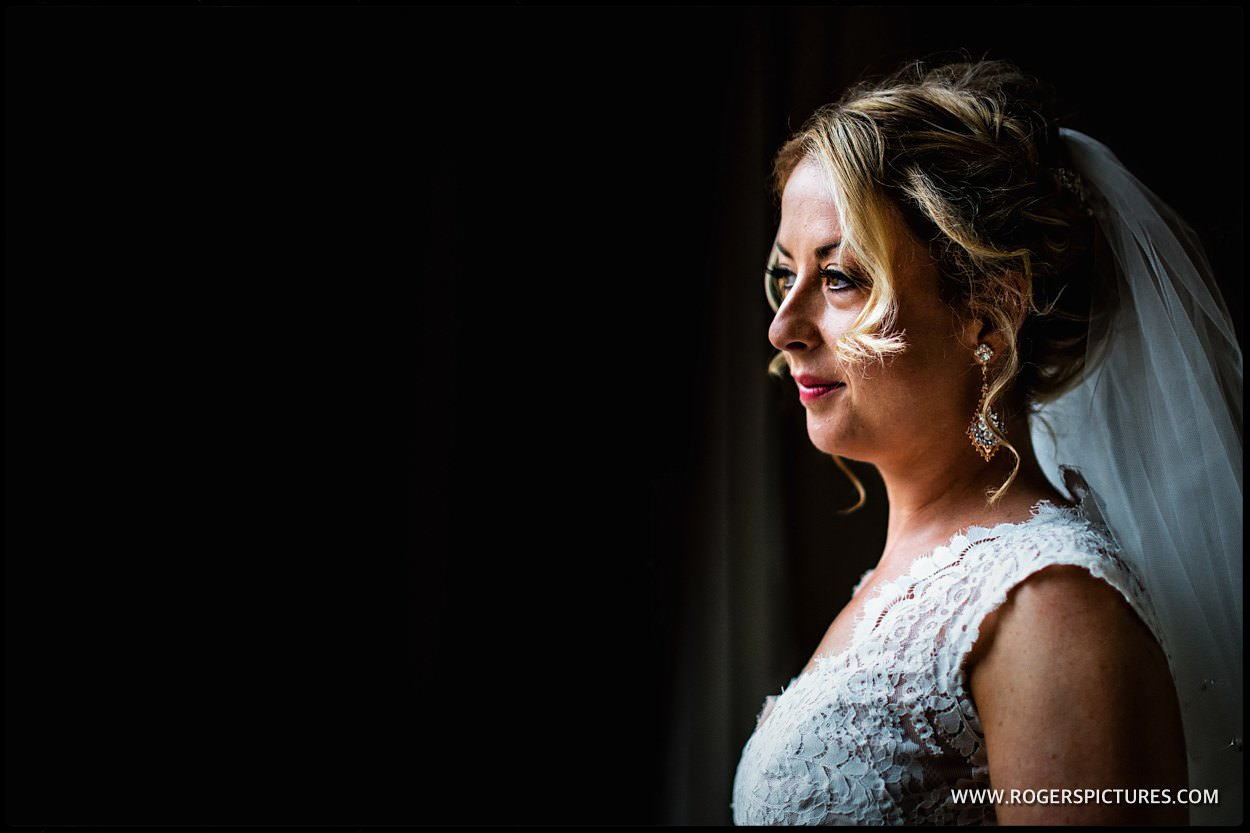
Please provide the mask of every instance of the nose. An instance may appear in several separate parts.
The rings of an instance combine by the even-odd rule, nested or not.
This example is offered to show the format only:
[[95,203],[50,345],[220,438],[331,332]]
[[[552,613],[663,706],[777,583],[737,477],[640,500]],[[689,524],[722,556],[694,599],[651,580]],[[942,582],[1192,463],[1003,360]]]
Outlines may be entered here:
[[816,320],[816,313],[812,301],[812,294],[806,291],[805,282],[800,280],[788,294],[778,309],[769,328],[769,340],[777,350],[792,352],[800,352],[814,347],[819,341],[820,335]]

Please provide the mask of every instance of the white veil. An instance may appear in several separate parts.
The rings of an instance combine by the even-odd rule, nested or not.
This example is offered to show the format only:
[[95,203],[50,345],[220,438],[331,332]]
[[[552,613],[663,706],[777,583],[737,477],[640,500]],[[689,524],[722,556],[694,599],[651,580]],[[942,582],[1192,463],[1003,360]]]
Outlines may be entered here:
[[1242,560],[1242,357],[1229,316],[1197,237],[1178,215],[1125,169],[1105,145],[1075,130],[1059,129],[1086,197],[1116,260],[1117,285],[1110,319],[1091,323],[1085,378],[1073,390],[1035,410],[1031,430],[1038,459],[1054,484],[1065,485],[1060,466],[1076,467],[1089,485],[1095,503],[1127,560],[1144,582],[1155,606],[1182,708],[1192,788],[1219,791],[1219,805],[1197,804],[1190,807],[1193,824],[1236,824],[1242,820]]

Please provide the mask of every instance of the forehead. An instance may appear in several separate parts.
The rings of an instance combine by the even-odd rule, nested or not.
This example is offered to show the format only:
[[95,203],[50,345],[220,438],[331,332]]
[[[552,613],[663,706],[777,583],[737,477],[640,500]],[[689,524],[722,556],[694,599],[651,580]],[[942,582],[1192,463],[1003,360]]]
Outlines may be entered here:
[[809,158],[804,158],[793,171],[784,188],[781,201],[781,219],[779,231],[780,240],[791,252],[796,250],[792,247],[807,248],[807,243],[818,239],[817,246],[826,244],[829,238],[841,238],[842,225],[830,182],[821,167]]

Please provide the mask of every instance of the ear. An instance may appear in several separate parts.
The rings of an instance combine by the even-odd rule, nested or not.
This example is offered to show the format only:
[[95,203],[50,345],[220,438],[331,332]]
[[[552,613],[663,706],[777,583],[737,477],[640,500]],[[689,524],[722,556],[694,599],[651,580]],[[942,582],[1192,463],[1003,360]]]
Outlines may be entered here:
[[975,363],[972,355],[979,345],[986,344],[993,350],[995,357],[1001,356],[1006,346],[1006,341],[1001,330],[991,320],[984,318],[969,318],[962,322],[959,337],[959,342],[962,350],[966,351],[969,360]]
[[[960,332],[960,343],[971,354],[981,344],[987,344],[994,352],[995,358],[990,361],[993,365],[1006,349],[1007,338],[999,323],[988,317],[973,317],[963,320]],[[1018,334],[1027,316],[1029,307],[1026,287],[1021,273],[1013,272],[1007,275],[1003,285],[1011,287],[1013,300],[1010,323],[1013,333]]]
[[974,323],[978,325],[975,344],[970,348],[974,350],[981,344],[987,344],[994,352],[990,362],[991,368],[998,363],[1006,350],[1007,340],[1003,335],[1002,330],[987,320],[980,320]]

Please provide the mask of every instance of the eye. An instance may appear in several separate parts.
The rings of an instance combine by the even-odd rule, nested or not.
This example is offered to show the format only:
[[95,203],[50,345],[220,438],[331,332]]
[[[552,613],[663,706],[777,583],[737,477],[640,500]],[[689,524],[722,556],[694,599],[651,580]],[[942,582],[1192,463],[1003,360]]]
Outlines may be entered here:
[[[793,287],[798,276],[789,268],[778,264],[771,264],[766,270],[768,292],[775,306],[779,307]],[[839,293],[858,289],[860,285],[856,280],[844,272],[832,266],[823,268],[819,273],[824,280],[828,291]]]
[[838,292],[857,288],[858,284],[849,276],[845,273],[833,267],[826,267],[820,271],[826,282],[826,288],[831,291]]
[[768,277],[768,286],[770,294],[775,304],[779,306],[793,286],[796,278],[795,273],[786,267],[776,264],[771,264],[765,270]]

